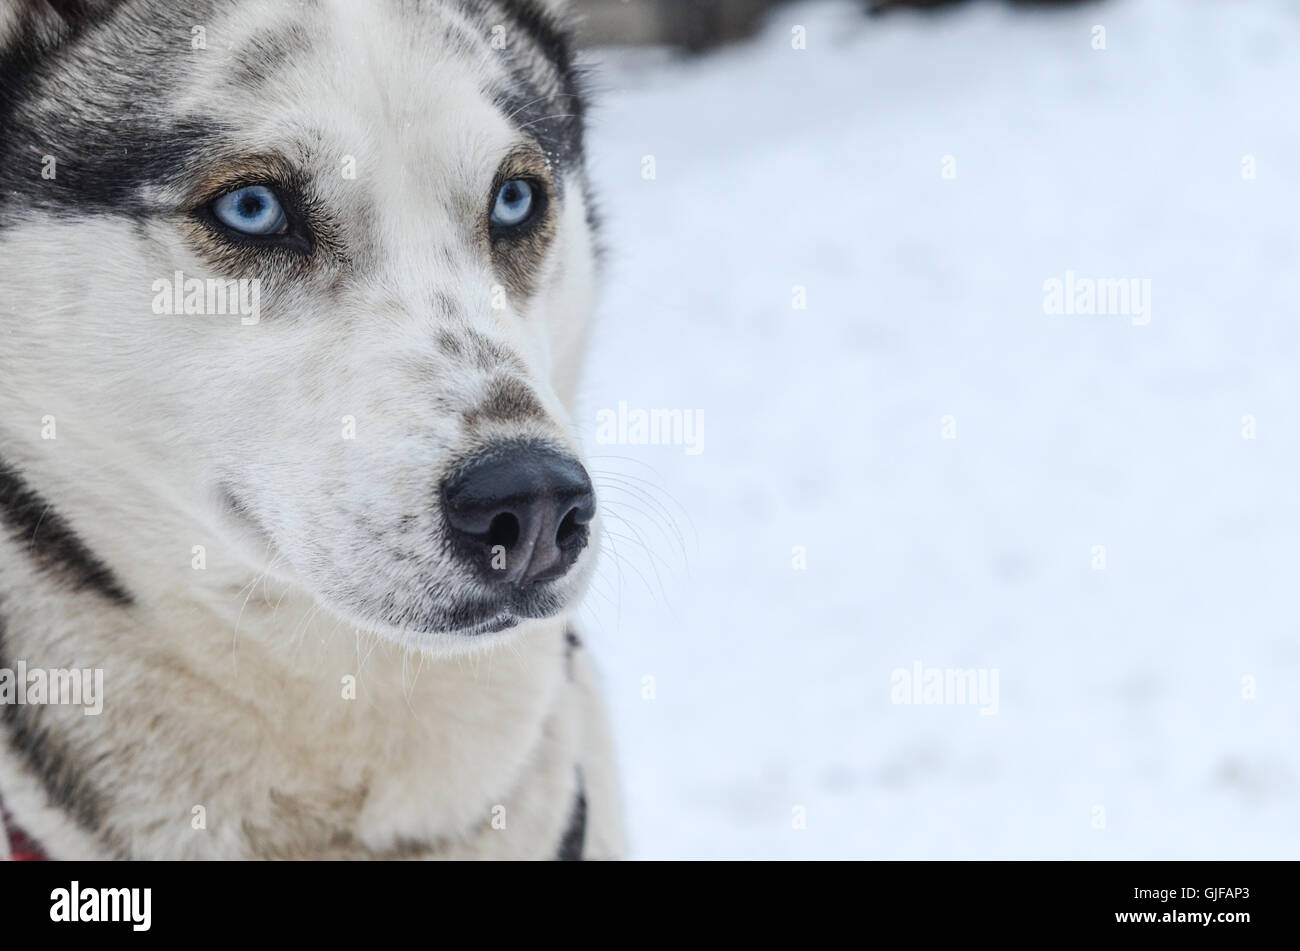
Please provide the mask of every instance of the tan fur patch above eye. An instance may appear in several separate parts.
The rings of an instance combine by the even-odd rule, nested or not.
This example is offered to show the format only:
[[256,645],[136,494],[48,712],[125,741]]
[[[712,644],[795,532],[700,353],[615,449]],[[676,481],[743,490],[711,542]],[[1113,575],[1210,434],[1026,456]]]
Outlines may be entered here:
[[233,189],[253,183],[290,181],[297,177],[293,165],[278,155],[250,155],[230,161],[218,163],[210,173],[196,180],[189,190],[188,204],[199,205]]

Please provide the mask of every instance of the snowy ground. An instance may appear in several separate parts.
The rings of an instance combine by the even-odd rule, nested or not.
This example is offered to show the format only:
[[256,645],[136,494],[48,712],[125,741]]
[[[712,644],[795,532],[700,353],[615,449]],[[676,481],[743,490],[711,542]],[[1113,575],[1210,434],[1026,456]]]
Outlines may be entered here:
[[[939,17],[862,18],[849,2],[785,7],[756,41],[690,62],[605,50],[591,148],[612,253],[582,419],[614,537],[584,623],[604,672],[621,750],[633,852],[639,857],[1300,857],[1300,645],[1297,641],[1300,433],[1296,284],[1300,198],[1300,7],[1289,1],[1122,0],[1065,12],[1019,15],[992,4]],[[701,411],[703,451],[597,442],[597,413],[620,405]],[[1150,280],[1150,318],[1045,314],[1044,282],[1076,277]],[[924,668],[998,670],[997,707],[892,704],[894,670]],[[793,26],[806,27],[807,49],[791,49]],[[792,307],[793,285],[806,287],[807,309]],[[1093,49],[1095,24],[1106,27],[1106,49]]]

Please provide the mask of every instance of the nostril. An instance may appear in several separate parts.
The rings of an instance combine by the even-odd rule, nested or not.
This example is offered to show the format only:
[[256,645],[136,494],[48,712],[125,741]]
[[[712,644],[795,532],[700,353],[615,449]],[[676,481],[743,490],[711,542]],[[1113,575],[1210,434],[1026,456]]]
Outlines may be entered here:
[[518,519],[513,513],[505,512],[494,517],[490,524],[488,534],[488,542],[491,547],[501,546],[509,550],[518,542],[520,534],[520,524]]
[[566,549],[583,535],[584,525],[580,520],[579,507],[575,506],[563,517],[558,526],[555,540],[558,547]]

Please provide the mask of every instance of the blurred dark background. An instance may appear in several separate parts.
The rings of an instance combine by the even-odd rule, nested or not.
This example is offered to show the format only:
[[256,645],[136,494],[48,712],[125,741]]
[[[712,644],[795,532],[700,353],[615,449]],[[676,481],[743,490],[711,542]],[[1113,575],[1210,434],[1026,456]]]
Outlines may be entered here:
[[[581,35],[585,45],[670,45],[693,51],[702,51],[721,44],[741,39],[751,34],[769,9],[784,4],[788,0],[574,0],[583,20]],[[983,2],[1022,7],[1075,6],[1099,0],[843,0],[860,6],[866,15],[881,16],[906,10],[931,10]]]

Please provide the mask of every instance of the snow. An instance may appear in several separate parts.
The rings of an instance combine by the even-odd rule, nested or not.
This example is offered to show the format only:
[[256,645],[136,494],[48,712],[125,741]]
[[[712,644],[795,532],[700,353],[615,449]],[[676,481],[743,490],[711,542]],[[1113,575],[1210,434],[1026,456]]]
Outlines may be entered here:
[[[610,256],[580,417],[610,536],[581,621],[603,674],[619,749],[634,857],[1300,857],[1296,544],[1300,538],[1295,216],[1300,204],[1300,8],[1289,1],[1132,0],[1044,13],[981,4],[936,16],[862,17],[854,3],[813,3],[780,8],[757,39],[692,61],[628,50],[600,50],[590,150]],[[1045,314],[1044,282],[1077,278],[1151,281],[1150,317]],[[598,413],[620,406],[699,411],[700,448],[599,442]],[[891,703],[894,671],[926,668],[998,671],[997,705]],[[792,49],[793,26],[806,27],[807,49]],[[806,287],[806,310],[793,307],[793,285]],[[1094,25],[1105,26],[1105,50],[1094,49]]]

